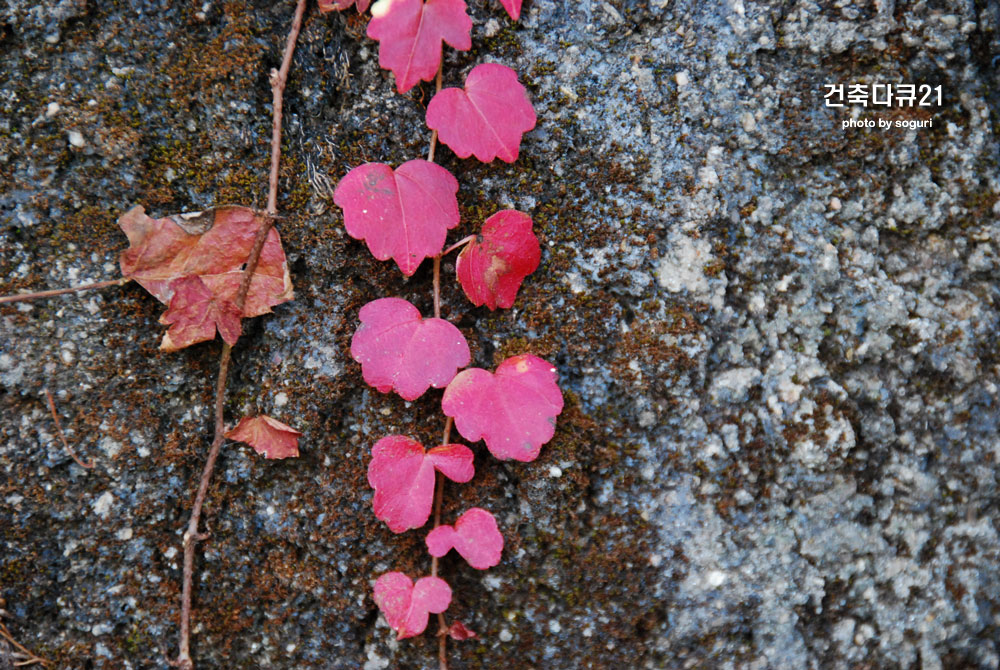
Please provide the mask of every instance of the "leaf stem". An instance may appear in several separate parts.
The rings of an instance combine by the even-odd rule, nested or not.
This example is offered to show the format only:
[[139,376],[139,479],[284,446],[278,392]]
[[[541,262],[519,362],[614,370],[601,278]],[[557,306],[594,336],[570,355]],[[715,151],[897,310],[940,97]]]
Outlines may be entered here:
[[[190,655],[190,626],[195,550],[197,542],[208,537],[198,531],[201,512],[218,456],[225,439],[224,410],[226,383],[231,357],[232,346],[223,342],[216,388],[214,438],[203,470],[188,526],[183,538],[184,552],[179,652],[177,660],[171,663],[185,670],[193,670],[194,665]],[[281,149],[281,133],[283,94],[307,0],[298,0],[288,37],[280,70],[272,71],[270,79],[273,97],[273,115],[269,188],[266,216],[258,229],[235,300],[235,304],[242,314],[253,275],[259,262],[262,249],[277,213],[277,196]]]
[[67,441],[62,430],[51,392],[47,389],[43,389],[47,398],[47,402],[54,422],[57,434],[67,452],[76,463],[83,468],[90,469],[94,468],[94,463],[88,463],[79,458]]
[[[433,260],[433,301],[435,318],[440,318],[440,275],[441,259],[450,249],[435,256]],[[448,670],[446,645],[447,641],[447,624],[443,613],[438,613],[439,629],[438,633],[439,645],[439,670]],[[434,529],[440,525],[441,511],[443,497],[444,479],[440,472],[436,472],[435,485],[434,514]],[[438,131],[433,129],[431,137],[427,160],[433,163],[438,137]],[[435,78],[435,93],[442,91],[443,65],[443,56]],[[448,416],[444,430],[442,445],[449,443],[450,434],[453,418]],[[439,557],[432,557],[431,575],[436,577],[438,573]]]
[[118,285],[123,285],[133,280],[127,276],[116,280],[109,280],[68,288],[49,290],[37,292],[5,296],[0,297],[0,304],[33,300],[48,297],[103,288]]
[[[438,131],[433,129],[428,153],[427,162],[434,162],[435,151],[438,138]],[[435,93],[439,93],[442,89],[443,55],[436,75],[435,84]]]
[[475,240],[477,235],[469,235],[450,246],[439,255],[444,256],[461,247]]
[[[440,319],[440,267],[441,257],[445,252],[434,257],[433,264],[434,317]],[[429,162],[434,162],[435,151],[437,143],[438,135],[437,130],[433,130],[431,137],[427,160]],[[436,93],[441,91],[442,87],[443,67],[443,55],[436,74],[435,83]]]
[[433,258],[433,293],[434,315],[435,318],[440,318],[440,281],[441,253]]
[[[443,613],[438,613],[439,629],[438,633],[439,645],[439,670],[448,670],[447,657],[447,636],[448,627]],[[433,513],[434,517],[434,528],[441,526],[441,512],[443,501],[443,492],[445,480],[440,472],[436,472],[434,507]],[[453,423],[453,418],[449,416],[446,421],[442,439],[442,446],[450,443],[450,434]],[[439,557],[433,556],[431,567],[431,576],[437,577],[439,568]]]

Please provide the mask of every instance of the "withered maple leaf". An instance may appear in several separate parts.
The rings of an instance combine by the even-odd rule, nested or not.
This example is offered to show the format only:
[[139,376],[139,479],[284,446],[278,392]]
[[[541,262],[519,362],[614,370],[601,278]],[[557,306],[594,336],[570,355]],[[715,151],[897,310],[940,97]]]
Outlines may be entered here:
[[[235,303],[244,268],[263,217],[250,207],[222,206],[200,212],[175,215],[160,219],[149,218],[142,206],[136,206],[120,217],[118,223],[130,241],[130,247],[121,254],[120,264],[123,275],[136,281],[159,300],[170,307],[160,322],[174,324],[164,339],[161,348],[172,351],[214,337],[216,327],[230,345],[239,335],[238,318]],[[277,231],[272,228],[268,234],[247,294],[242,316],[252,317],[270,312],[272,306],[291,300],[293,292],[287,263]],[[180,288],[182,294],[178,299],[175,295]]]
[[224,434],[226,438],[248,444],[258,453],[269,459],[280,459],[299,456],[298,439],[302,433],[284,423],[265,415],[259,415],[255,417],[243,417],[237,426]]

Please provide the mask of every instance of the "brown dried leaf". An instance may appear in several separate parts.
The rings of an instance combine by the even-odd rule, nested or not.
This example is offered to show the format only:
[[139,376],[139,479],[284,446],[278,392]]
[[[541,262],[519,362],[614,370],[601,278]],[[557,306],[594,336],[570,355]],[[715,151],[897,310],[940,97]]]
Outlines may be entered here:
[[[251,208],[237,206],[222,206],[201,212],[177,215],[161,219],[150,219],[142,206],[136,206],[121,216],[118,223],[129,239],[131,245],[121,256],[120,263],[123,275],[135,280],[163,303],[171,305],[176,279],[197,276],[219,304],[227,301],[233,304],[241,281],[243,267],[250,253],[255,235],[263,219]],[[293,292],[286,260],[277,231],[272,228],[269,232],[250,286],[243,312],[248,317],[270,312],[272,306],[293,299]]]
[[248,417],[243,417],[235,428],[225,433],[226,438],[246,443],[253,447],[256,452],[269,459],[279,459],[298,456],[298,438],[303,434],[289,426],[266,415],[261,415],[252,418]]
[[461,641],[478,637],[477,633],[469,629],[460,621],[456,621],[452,623],[447,632],[448,636],[457,641]]

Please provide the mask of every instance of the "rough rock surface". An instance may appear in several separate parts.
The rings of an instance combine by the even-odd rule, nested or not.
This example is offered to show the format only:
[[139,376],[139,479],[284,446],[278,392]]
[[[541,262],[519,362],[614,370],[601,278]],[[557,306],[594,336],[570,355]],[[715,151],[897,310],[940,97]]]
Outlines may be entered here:
[[[461,161],[442,148],[439,160],[459,177],[463,222],[450,239],[470,234],[493,210],[513,206],[532,213],[543,245],[542,263],[508,312],[471,308],[453,282],[445,281],[444,313],[470,338],[475,364],[491,368],[508,355],[531,351],[557,364],[567,403],[554,438],[534,464],[496,463],[478,445],[476,480],[446,488],[446,519],[475,504],[495,512],[508,543],[500,566],[478,573],[451,556],[441,566],[456,592],[452,613],[481,637],[450,646],[452,668],[997,668],[1000,663],[998,323],[1000,6],[988,1],[527,0],[521,24],[512,25],[495,0],[471,0],[474,50],[446,56],[445,83],[456,85],[476,62],[501,62],[520,71],[540,118],[514,165]],[[302,430],[301,458],[268,463],[241,444],[224,449],[205,513],[211,535],[198,559],[194,646],[199,668],[436,668],[433,635],[397,643],[369,597],[372,580],[386,570],[427,571],[420,532],[395,536],[372,516],[365,472],[372,443],[386,433],[405,433],[432,444],[442,425],[435,392],[411,404],[365,387],[347,349],[361,304],[393,294],[430,309],[431,277],[427,264],[408,281],[345,234],[331,188],[348,169],[369,159],[397,164],[426,152],[426,85],[397,96],[357,13],[322,16],[308,14],[287,95],[280,228],[296,287],[296,300],[245,326],[229,387],[228,418],[263,411]],[[160,304],[133,285],[0,309],[0,594],[13,637],[60,668],[150,668],[176,651],[181,536],[210,437],[217,342],[166,355],[158,352]],[[278,63],[292,9],[290,2],[7,2],[0,13],[0,293],[53,288],[118,277],[117,256],[126,245],[115,218],[136,203],[159,215],[224,203],[261,204],[266,190],[271,109],[266,73]],[[941,84],[944,105],[875,115],[933,123],[917,130],[841,128],[849,113],[824,106],[824,83]],[[69,441],[97,467],[85,472],[65,454],[43,399],[51,389]]]

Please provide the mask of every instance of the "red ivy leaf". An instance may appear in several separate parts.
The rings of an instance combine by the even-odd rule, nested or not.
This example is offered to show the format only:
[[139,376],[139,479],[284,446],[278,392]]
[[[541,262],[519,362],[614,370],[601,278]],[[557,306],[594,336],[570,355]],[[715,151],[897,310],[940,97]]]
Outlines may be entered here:
[[394,72],[396,79],[398,91],[403,94],[421,80],[431,81],[436,75],[441,59],[442,41],[461,51],[470,49],[472,21],[467,14],[465,0],[378,0],[372,8],[372,20],[368,23],[367,33],[368,37],[379,41],[379,65]]
[[354,239],[365,240],[372,254],[379,260],[394,259],[405,276],[413,275],[423,258],[441,253],[448,230],[459,223],[457,196],[458,183],[454,176],[444,168],[425,160],[415,159],[405,163],[394,170],[387,164],[369,163],[353,168],[339,183],[334,194],[334,202],[343,209],[346,230]]
[[473,568],[483,570],[499,564],[504,542],[495,519],[488,511],[474,506],[461,515],[453,527],[449,525],[442,525],[433,529],[426,538],[426,544],[431,555],[437,557],[445,556],[453,547]]
[[443,388],[453,379],[458,369],[467,366],[471,359],[469,347],[461,331],[448,321],[437,318],[423,319],[415,306],[400,298],[383,298],[368,303],[362,307],[359,313],[361,324],[351,340],[351,352],[354,359],[362,365],[362,371],[365,382],[384,393],[394,389],[405,400],[416,400],[430,387]]
[[248,444],[258,453],[269,459],[280,459],[299,456],[298,439],[302,433],[287,425],[266,415],[261,415],[252,418],[244,416],[235,428],[223,434],[226,438]]
[[550,440],[554,433],[556,416],[561,412],[563,405],[562,395],[556,383],[556,369],[550,364],[534,355],[522,355],[509,358],[501,363],[494,374],[480,368],[470,368],[459,373],[446,388],[442,401],[442,409],[446,415],[454,417],[456,428],[465,439],[472,441],[484,439],[489,450],[497,458],[531,461],[538,457],[541,446]]
[[518,21],[522,5],[522,0],[500,0],[500,1],[512,19]]
[[509,164],[517,159],[522,134],[535,127],[536,116],[526,90],[518,81],[514,70],[500,64],[481,64],[472,69],[467,76],[464,89],[448,88],[437,93],[428,104],[425,121],[429,127],[438,131],[440,140],[447,145],[462,159],[474,154],[481,162],[491,162],[496,156]]
[[421,633],[426,629],[430,613],[442,613],[448,608],[452,595],[450,587],[445,581],[437,577],[423,577],[414,584],[408,575],[400,572],[390,572],[379,577],[374,584],[374,599],[389,624],[397,633],[397,639],[412,637]]
[[421,444],[405,436],[391,435],[379,440],[373,447],[373,456],[368,468],[368,482],[375,491],[373,509],[376,517],[386,522],[391,531],[398,533],[423,526],[430,516],[434,493],[436,469],[451,480],[462,483],[471,480],[474,474],[473,452],[464,445],[452,444],[435,447],[426,452]]
[[509,308],[514,304],[517,292],[524,278],[536,270],[540,260],[540,246],[532,230],[532,220],[528,215],[516,210],[502,210],[485,221],[481,235],[459,254],[456,266],[457,277],[468,298],[477,306],[485,305],[492,311],[498,307]]
[[168,309],[160,318],[160,324],[171,324],[160,345],[161,350],[172,352],[199,342],[214,339],[217,330],[227,344],[234,345],[241,333],[241,314],[236,305],[224,298],[213,295],[200,277],[192,275],[174,280],[169,287],[173,292]]
[[478,636],[475,632],[469,629],[460,621],[454,621],[448,629],[448,636],[455,640],[461,641],[473,638],[477,638]]
[[[318,7],[321,12],[342,11],[348,9],[351,5],[355,5],[360,13],[364,13],[367,9],[371,0],[318,0]],[[504,1],[511,1],[509,0],[501,0]]]

